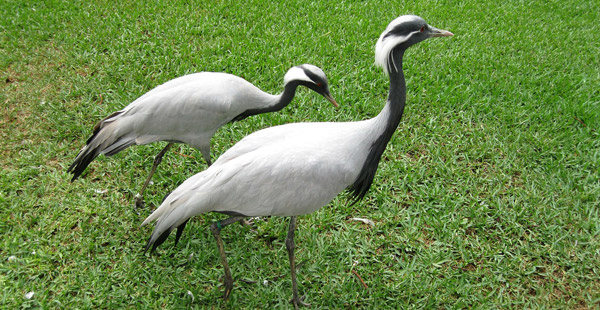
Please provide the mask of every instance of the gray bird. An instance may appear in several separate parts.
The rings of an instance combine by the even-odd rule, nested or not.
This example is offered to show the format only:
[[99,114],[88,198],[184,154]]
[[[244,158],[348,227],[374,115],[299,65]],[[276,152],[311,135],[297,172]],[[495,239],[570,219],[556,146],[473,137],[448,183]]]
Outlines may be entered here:
[[142,195],[163,156],[174,143],[184,143],[200,150],[207,164],[211,166],[210,149],[210,141],[217,130],[229,122],[238,121],[253,115],[281,110],[291,102],[299,85],[305,86],[320,94],[330,101],[336,108],[338,105],[330,93],[326,75],[320,68],[309,64],[303,64],[289,69],[284,78],[284,91],[278,95],[272,95],[264,92],[243,78],[226,73],[204,72],[186,75],[169,81],[151,90],[121,110],[110,115],[99,122],[93,129],[93,133],[67,170],[73,174],[72,181],[78,178],[92,161],[100,154],[111,156],[133,145],[141,145],[159,141],[169,141],[167,145],[155,158],[152,169],[136,199],[136,206],[143,206]]
[[390,87],[387,101],[382,111],[374,118],[356,122],[295,123],[264,129],[247,136],[228,150],[209,168],[191,177],[174,190],[142,224],[156,220],[156,225],[146,246],[154,251],[168,236],[177,227],[176,244],[188,220],[193,216],[209,212],[222,213],[233,216],[210,226],[217,243],[225,274],[225,286],[224,299],[228,298],[233,286],[233,282],[220,235],[220,231],[223,227],[247,217],[262,216],[291,216],[286,243],[290,263],[294,306],[305,305],[297,290],[294,250],[294,234],[297,216],[313,212],[327,204],[344,189],[348,189],[357,201],[363,198],[372,184],[381,156],[401,119],[405,105],[406,88],[402,65],[404,52],[408,47],[432,37],[453,36],[450,32],[429,26],[421,17],[409,15],[399,17],[390,23],[377,42],[375,52],[376,63],[389,75]]

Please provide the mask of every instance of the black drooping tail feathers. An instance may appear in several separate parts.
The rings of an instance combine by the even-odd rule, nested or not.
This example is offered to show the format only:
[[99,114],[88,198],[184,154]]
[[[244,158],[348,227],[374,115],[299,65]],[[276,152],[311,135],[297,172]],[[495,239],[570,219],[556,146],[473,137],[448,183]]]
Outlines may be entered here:
[[[152,234],[146,245],[144,249],[144,253],[145,252],[151,247],[152,247],[150,252],[153,253],[156,249],[159,246],[166,241],[167,238],[170,234],[174,227],[170,227],[172,228],[165,230],[153,243],[152,238],[154,234]],[[176,246],[177,245],[180,238],[185,228],[185,227],[189,220],[189,218],[184,222],[175,228],[177,228],[176,234],[175,245]]]
[[[170,228],[161,233],[154,241],[153,238],[156,234],[156,230],[154,230],[144,248],[144,254],[151,246],[151,255],[156,249],[156,248],[166,241],[171,232],[175,227],[170,227]],[[176,227],[177,229],[176,233],[175,246],[177,245],[184,230],[189,220],[188,217],[183,223]],[[162,204],[171,193],[172,192],[168,192],[163,198],[161,204]]]
[[86,141],[86,144],[79,153],[72,164],[68,167],[67,171],[73,174],[71,181],[76,180],[84,171],[87,167],[99,154],[103,153],[108,156],[113,155],[136,143],[135,142],[135,138],[129,138],[126,136],[119,136],[115,135],[115,125],[114,120],[124,111],[117,111],[99,122],[94,128],[92,136]]

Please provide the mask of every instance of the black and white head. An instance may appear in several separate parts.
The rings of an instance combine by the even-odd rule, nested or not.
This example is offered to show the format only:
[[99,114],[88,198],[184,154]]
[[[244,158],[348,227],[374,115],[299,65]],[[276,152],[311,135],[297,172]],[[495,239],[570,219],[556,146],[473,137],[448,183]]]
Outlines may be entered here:
[[394,51],[398,51],[402,52],[412,45],[433,37],[454,36],[451,32],[438,29],[427,24],[423,18],[413,15],[405,15],[397,18],[390,23],[377,41],[375,51],[375,63],[380,66],[388,73],[393,69],[397,70],[393,55]]
[[309,88],[325,97],[328,100],[336,107],[338,107],[337,102],[333,98],[330,92],[326,75],[319,67],[309,64],[305,64],[293,67],[288,70],[284,77],[284,84],[287,85],[291,83],[297,83],[297,85],[302,85]]

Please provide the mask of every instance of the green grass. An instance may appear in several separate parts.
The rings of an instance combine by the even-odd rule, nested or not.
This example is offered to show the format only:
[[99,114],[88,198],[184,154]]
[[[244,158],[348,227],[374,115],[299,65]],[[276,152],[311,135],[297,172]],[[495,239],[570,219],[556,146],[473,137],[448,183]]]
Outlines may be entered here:
[[[257,282],[236,281],[230,301],[222,302],[222,267],[208,225],[222,216],[209,214],[193,219],[177,248],[170,239],[151,257],[141,251],[153,227],[139,226],[152,209],[133,210],[133,199],[151,165],[152,158],[164,144],[134,147],[111,158],[101,157],[91,164],[85,177],[71,184],[65,171],[99,119],[124,106],[158,84],[184,74],[199,71],[224,71],[239,75],[272,94],[280,91],[287,68],[307,62],[323,67],[329,78],[333,94],[343,107],[336,111],[321,97],[302,89],[289,107],[279,113],[259,116],[223,128],[212,141],[214,158],[248,133],[272,125],[302,121],[347,121],[371,118],[383,107],[389,81],[373,63],[374,43],[387,24],[398,15],[413,13],[422,16],[434,26],[455,32],[455,37],[427,41],[410,49],[405,58],[409,98],[403,121],[384,155],[371,191],[361,203],[350,206],[345,193],[317,212],[299,218],[296,242],[300,291],[315,308],[379,308],[582,309],[600,307],[600,105],[600,12],[596,1],[434,1],[398,3],[386,1],[297,1],[284,5],[230,1],[126,2],[2,1],[0,7],[0,136],[0,284],[1,308],[290,308],[291,288],[285,244],[287,219],[273,218],[258,221],[252,229],[234,225],[222,231],[234,277]],[[155,204],[185,179],[205,168],[199,152],[184,145],[167,155],[147,193],[146,200]],[[361,216],[375,221],[374,228],[351,220]],[[353,271],[361,276],[368,288],[364,288]]]

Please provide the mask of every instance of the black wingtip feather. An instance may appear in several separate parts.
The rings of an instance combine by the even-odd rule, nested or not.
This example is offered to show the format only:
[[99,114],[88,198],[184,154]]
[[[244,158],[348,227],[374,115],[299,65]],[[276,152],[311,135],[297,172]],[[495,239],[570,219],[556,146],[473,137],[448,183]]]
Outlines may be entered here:
[[152,241],[152,237],[150,237],[144,248],[144,253],[145,255],[148,249],[149,249],[152,244],[151,239]]
[[165,242],[165,241],[169,235],[172,229],[173,228],[169,228],[169,229],[165,231],[153,242],[152,241],[152,235],[150,238],[144,249],[144,253],[146,253],[149,248],[152,247],[150,251],[151,254],[155,252],[156,248]]
[[72,182],[78,178],[84,172],[87,167],[97,156],[99,152],[97,150],[93,150],[89,152],[87,152],[81,157],[78,156],[75,160],[69,167],[66,171],[73,174],[71,181]]
[[[158,247],[165,242],[168,237],[173,229],[173,227],[172,227],[162,233],[154,242],[152,241],[154,234],[152,234],[144,248],[144,254],[151,248],[150,252],[151,254],[155,252],[156,248]],[[183,232],[185,227],[189,220],[189,219],[177,227],[175,245],[177,245]]]
[[175,247],[177,245],[180,238],[183,232],[185,227],[189,220],[189,219],[187,220],[177,227],[175,243]]
[[[94,140],[102,130],[104,127],[104,122],[109,119],[116,117],[123,113],[123,111],[118,111],[111,114],[99,122],[94,126],[92,135],[87,139],[86,144],[86,148],[80,152],[73,163],[69,167],[66,171],[73,174],[72,182],[78,178],[84,171],[91,162],[99,155],[100,151],[97,147],[92,150],[88,150],[87,148]],[[125,148],[132,144],[122,147]],[[112,152],[115,153],[120,150]],[[80,159],[82,153],[84,154]]]

